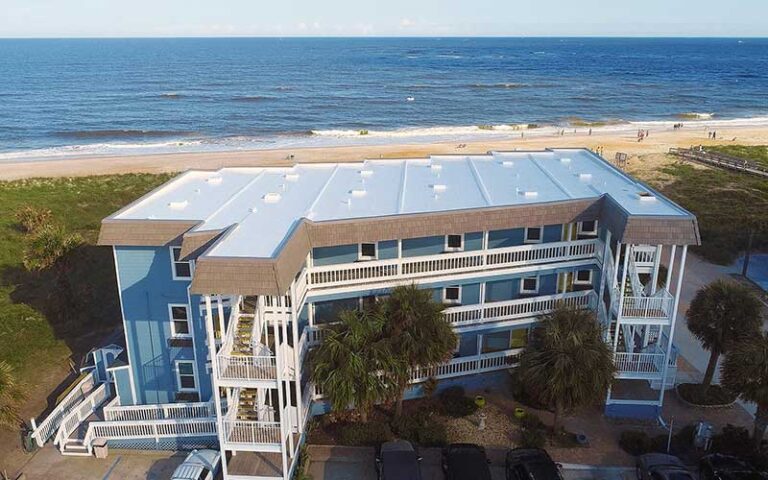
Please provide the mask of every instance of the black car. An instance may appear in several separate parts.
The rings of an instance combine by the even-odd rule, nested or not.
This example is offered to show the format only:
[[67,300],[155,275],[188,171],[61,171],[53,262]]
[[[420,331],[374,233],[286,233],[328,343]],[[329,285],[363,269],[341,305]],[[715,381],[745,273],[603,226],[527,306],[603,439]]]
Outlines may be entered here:
[[450,445],[443,450],[442,461],[442,465],[446,480],[491,480],[491,476],[488,459],[484,448],[478,445],[457,443]]
[[381,444],[376,460],[376,466],[379,480],[421,480],[420,463],[421,459],[416,450],[410,442],[403,440],[398,440]]
[[563,480],[559,470],[558,465],[554,462],[546,451],[542,449],[522,448],[517,448],[509,451],[506,456],[505,466],[506,480]]
[[733,456],[718,454],[713,454],[703,457],[700,461],[700,480],[765,480],[768,476],[760,472],[754,468],[748,463]]
[[693,475],[677,457],[670,455],[658,453],[652,453],[639,456],[637,460],[637,476],[638,480],[695,480]]

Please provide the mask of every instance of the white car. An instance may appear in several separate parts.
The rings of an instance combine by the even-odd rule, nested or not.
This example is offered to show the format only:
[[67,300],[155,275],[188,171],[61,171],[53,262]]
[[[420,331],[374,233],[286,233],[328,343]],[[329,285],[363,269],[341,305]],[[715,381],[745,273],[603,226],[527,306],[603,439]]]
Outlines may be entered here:
[[214,480],[218,476],[220,464],[220,452],[216,450],[206,449],[201,450],[193,450],[186,458],[182,464],[177,467],[170,480]]

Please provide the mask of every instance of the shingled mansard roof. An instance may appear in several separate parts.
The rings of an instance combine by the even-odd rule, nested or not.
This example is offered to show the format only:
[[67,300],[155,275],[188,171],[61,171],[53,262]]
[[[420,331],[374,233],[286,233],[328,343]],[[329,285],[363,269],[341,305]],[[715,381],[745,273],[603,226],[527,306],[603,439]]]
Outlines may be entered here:
[[438,155],[423,159],[367,160],[361,163],[301,164],[290,167],[234,167],[211,171],[192,170],[182,174],[102,221],[100,245],[139,246],[182,245],[182,256],[197,259],[192,291],[196,293],[246,293],[283,294],[301,267],[311,247],[571,222],[598,219],[621,241],[631,243],[670,244],[699,244],[699,234],[695,217],[665,197],[627,175],[586,149],[554,149],[539,151],[492,152],[485,155]]

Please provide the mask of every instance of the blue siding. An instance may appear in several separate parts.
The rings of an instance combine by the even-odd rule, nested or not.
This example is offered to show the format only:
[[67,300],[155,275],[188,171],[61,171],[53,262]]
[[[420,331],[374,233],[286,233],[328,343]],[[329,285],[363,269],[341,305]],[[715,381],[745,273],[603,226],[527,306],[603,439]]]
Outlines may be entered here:
[[563,235],[563,228],[561,224],[555,225],[548,225],[544,226],[543,235],[543,242],[557,242],[562,241]]
[[402,240],[402,257],[408,257],[439,254],[443,252],[445,248],[445,236],[433,236],[431,237],[425,237],[405,239]]
[[133,397],[130,379],[129,368],[121,368],[112,371],[119,396],[120,405],[126,406],[127,405],[136,405],[135,401]]
[[661,408],[655,405],[623,404],[610,404],[605,406],[605,415],[609,417],[617,418],[647,420],[657,420],[661,413]]
[[387,259],[393,259],[397,258],[398,254],[397,240],[390,240],[378,242],[378,259],[384,260]]
[[358,252],[359,246],[356,244],[352,244],[346,245],[313,248],[312,256],[314,265],[319,266],[339,264],[356,262],[358,259]]
[[327,323],[336,321],[339,313],[344,310],[355,310],[359,308],[359,300],[357,296],[348,298],[314,303],[314,323],[317,324]]
[[519,297],[520,285],[520,280],[516,278],[511,279],[489,282],[486,283],[485,292],[485,302],[494,302],[512,300]]
[[483,232],[473,232],[469,233],[466,233],[464,237],[464,251],[474,251],[482,249]]
[[524,228],[518,228],[516,229],[510,229],[489,231],[488,238],[488,248],[501,248],[515,246],[524,244]]
[[[461,304],[464,305],[480,304],[480,283],[464,283],[454,282],[452,283],[446,283],[445,286],[461,286]],[[433,299],[437,302],[442,302],[444,286],[440,286],[432,289],[433,293]]]
[[[168,340],[171,336],[168,303],[188,303],[188,281],[172,281],[169,249],[165,247],[115,247],[126,328],[125,335],[128,343],[129,363],[133,373],[139,404],[165,403],[174,401],[177,390],[174,361],[179,360],[191,360],[195,357],[192,348],[168,348]],[[201,391],[201,399],[206,401],[210,394],[210,380],[203,362],[205,357],[198,354],[196,369],[198,376],[198,387]],[[197,305],[191,307],[193,333],[198,346],[204,345],[206,333],[201,327]]]

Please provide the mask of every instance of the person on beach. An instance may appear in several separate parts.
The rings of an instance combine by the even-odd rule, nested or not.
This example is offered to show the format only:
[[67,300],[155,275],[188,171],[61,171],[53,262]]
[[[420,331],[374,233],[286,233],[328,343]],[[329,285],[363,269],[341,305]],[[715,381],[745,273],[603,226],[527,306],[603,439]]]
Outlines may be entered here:
[[588,135],[591,136],[592,134],[592,129],[590,128],[588,132]]

